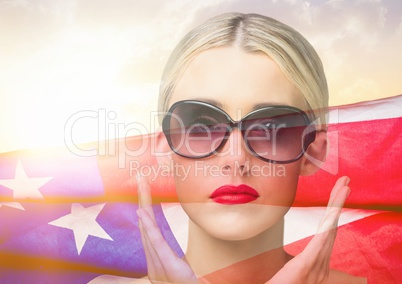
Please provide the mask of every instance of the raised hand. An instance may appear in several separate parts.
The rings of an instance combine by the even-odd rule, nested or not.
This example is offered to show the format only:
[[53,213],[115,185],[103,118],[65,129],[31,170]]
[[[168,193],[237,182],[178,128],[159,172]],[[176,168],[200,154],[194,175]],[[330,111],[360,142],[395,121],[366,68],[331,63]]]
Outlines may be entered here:
[[281,283],[330,283],[330,272],[329,265],[334,242],[336,236],[338,220],[343,206],[350,190],[348,186],[350,179],[347,177],[340,177],[337,181],[332,190],[325,214],[319,225],[316,235],[312,239],[303,251],[291,260],[266,283],[272,284]]
[[149,185],[145,178],[137,175],[139,202],[139,208],[137,212],[139,219],[139,226],[147,263],[148,271],[148,277],[151,283],[178,283],[176,284],[208,283],[204,280],[198,279],[187,262],[177,256],[164,239],[156,223],[152,207],[152,200]]

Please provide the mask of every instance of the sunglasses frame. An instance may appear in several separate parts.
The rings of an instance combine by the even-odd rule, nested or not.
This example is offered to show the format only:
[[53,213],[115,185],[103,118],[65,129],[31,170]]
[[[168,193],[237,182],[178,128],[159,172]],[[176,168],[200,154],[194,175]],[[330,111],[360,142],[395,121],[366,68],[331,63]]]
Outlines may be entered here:
[[[315,140],[317,131],[315,128],[309,131],[304,137],[303,146],[298,156],[292,159],[283,161],[278,161],[262,157],[257,153],[254,150],[249,144],[248,140],[244,136],[244,132],[242,129],[242,123],[248,119],[251,116],[258,112],[271,109],[279,109],[288,110],[302,116],[306,124],[306,129],[311,126],[314,126],[305,112],[295,107],[284,105],[278,105],[268,106],[251,111],[240,120],[238,121],[233,120],[224,110],[216,106],[206,102],[195,100],[180,100],[182,101],[175,102],[169,109],[162,121],[162,130],[172,151],[181,156],[186,158],[197,159],[205,158],[213,155],[223,147],[229,138],[234,128],[237,128],[241,131],[244,142],[249,152],[263,161],[275,164],[285,164],[294,162],[298,160],[302,157],[309,146]],[[172,144],[169,133],[170,127],[170,120],[169,118],[177,107],[186,104],[194,105],[195,104],[210,108],[223,114],[227,120],[226,124],[229,126],[224,138],[218,147],[213,151],[207,154],[199,156],[188,156],[177,151]]]

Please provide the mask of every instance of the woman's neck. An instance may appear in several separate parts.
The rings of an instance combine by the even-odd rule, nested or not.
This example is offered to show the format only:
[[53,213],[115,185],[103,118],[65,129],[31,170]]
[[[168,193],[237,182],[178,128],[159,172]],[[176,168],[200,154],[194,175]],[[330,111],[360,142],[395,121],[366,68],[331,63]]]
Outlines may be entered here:
[[257,283],[259,279],[264,282],[269,279],[288,261],[290,257],[283,249],[283,239],[284,221],[282,220],[269,229],[249,239],[237,241],[229,241],[218,239],[210,235],[195,224],[190,219],[189,228],[189,236],[186,257],[191,266],[197,275],[203,276],[208,275],[207,278],[213,278],[212,283],[244,283],[254,279],[253,283]]

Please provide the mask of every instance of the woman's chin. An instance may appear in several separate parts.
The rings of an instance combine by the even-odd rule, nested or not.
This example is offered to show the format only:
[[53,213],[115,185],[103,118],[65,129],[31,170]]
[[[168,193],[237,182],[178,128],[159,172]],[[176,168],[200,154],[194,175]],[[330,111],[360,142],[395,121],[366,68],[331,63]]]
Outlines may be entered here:
[[209,234],[217,239],[224,241],[243,241],[251,239],[262,233],[260,230],[254,230],[252,231],[248,230],[244,230],[244,228],[240,228],[239,226],[233,226],[231,227],[227,227],[226,226],[224,230],[211,230],[210,229]]
[[264,232],[271,231],[278,223],[282,219],[288,208],[276,206],[264,206],[258,205],[238,206],[209,204],[209,206],[205,204],[202,206],[204,210],[191,210],[195,208],[185,208],[185,209],[197,231],[201,231],[214,238],[227,241],[238,241],[247,240],[255,237]]

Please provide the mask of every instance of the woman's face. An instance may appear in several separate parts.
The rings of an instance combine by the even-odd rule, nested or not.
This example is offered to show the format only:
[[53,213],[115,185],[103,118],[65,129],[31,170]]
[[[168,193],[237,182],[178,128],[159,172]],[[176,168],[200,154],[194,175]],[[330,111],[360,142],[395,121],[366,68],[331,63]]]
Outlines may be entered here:
[[[185,158],[172,153],[174,168],[176,190],[182,206],[194,224],[212,236],[226,240],[241,240],[253,237],[269,229],[281,219],[293,202],[301,166],[301,160],[292,163],[281,165],[268,163],[252,155],[246,147],[240,131],[235,128],[218,155],[200,159]],[[170,105],[177,101],[194,99],[211,103],[223,109],[236,122],[255,109],[256,105],[286,105],[305,109],[305,105],[299,92],[282,73],[279,68],[269,57],[262,53],[247,53],[233,47],[209,49],[194,58],[180,78],[170,101]],[[240,188],[245,185],[254,189],[258,194],[250,198],[233,195],[214,197],[215,190],[224,186],[231,188]]]

